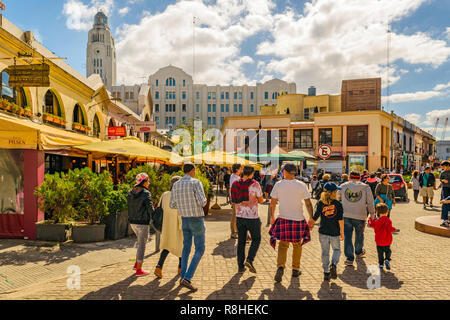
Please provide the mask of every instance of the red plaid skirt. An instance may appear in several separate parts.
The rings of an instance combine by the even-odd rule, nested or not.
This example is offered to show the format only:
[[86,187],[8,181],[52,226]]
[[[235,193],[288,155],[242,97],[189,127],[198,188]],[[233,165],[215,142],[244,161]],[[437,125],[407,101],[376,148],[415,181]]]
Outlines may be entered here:
[[276,244],[276,240],[288,242],[298,242],[303,240],[302,246],[307,243],[311,240],[309,226],[306,220],[299,221],[289,220],[281,218],[277,218],[275,222],[271,227],[269,231],[269,235],[271,236],[270,241],[271,246],[275,249]]

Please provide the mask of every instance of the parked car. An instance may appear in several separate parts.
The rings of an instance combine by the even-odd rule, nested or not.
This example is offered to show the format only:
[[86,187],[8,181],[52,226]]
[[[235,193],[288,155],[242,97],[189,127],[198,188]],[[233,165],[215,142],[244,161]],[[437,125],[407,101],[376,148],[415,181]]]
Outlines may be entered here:
[[404,177],[400,174],[389,174],[389,179],[390,177],[389,183],[392,185],[394,192],[396,198],[401,198],[403,202],[404,201],[408,201],[407,185],[403,178]]

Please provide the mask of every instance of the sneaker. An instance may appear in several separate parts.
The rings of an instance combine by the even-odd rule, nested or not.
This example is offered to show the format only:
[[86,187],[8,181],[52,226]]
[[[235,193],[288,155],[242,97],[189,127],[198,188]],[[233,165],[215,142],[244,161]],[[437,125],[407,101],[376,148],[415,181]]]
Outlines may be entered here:
[[279,283],[280,281],[281,283],[282,279],[284,272],[284,268],[282,267],[278,267],[276,274],[274,280],[275,278],[275,281]]
[[366,253],[365,249],[363,249],[361,253],[357,255],[356,254],[356,258],[363,258],[364,257]]
[[332,279],[337,279],[337,268],[335,264],[331,264],[330,269],[330,275]]
[[426,209],[426,205],[424,203],[423,208],[424,209]]
[[347,266],[353,266],[353,261],[347,260],[345,262],[346,267]]
[[239,268],[238,271],[239,274],[241,274],[245,273],[246,269],[244,266],[243,268]]
[[430,208],[433,208],[433,204],[430,204]]
[[439,226],[446,227],[448,228],[450,226],[448,221],[445,221]]
[[300,270],[296,270],[294,268],[292,271],[292,277],[295,278],[299,277],[301,275],[301,271]]
[[138,269],[137,268],[137,262],[135,262],[133,269],[134,270]]
[[388,260],[385,260],[385,265],[387,270],[391,270],[390,263]]
[[324,281],[330,281],[330,273],[325,272],[324,275]]
[[134,274],[138,277],[141,276],[145,276],[149,274],[151,272],[147,271],[146,271],[142,269],[138,269],[137,271],[136,269],[136,274]]
[[256,273],[256,271],[255,267],[254,267],[252,262],[247,261],[246,260],[245,265],[249,270],[250,272],[255,273]]
[[162,273],[162,269],[160,267],[156,267],[154,272],[155,276],[157,276],[160,280],[163,276]]
[[194,292],[198,290],[198,288],[194,287],[191,283],[191,282],[185,279],[183,279],[180,281],[180,285],[189,289]]
[[379,265],[379,269],[382,270],[383,270],[384,266],[383,265]]

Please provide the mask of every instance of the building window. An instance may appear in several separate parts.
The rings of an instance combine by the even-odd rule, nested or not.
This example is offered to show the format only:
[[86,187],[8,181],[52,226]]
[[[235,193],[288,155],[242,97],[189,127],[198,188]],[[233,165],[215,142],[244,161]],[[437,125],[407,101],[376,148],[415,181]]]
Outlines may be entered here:
[[186,99],[186,93],[184,90],[182,93],[182,99]]
[[156,125],[159,125],[159,116],[158,118],[156,115],[155,120]]
[[328,128],[324,129],[319,129],[319,145],[325,144],[332,145],[332,128]]
[[166,104],[165,107],[165,111],[168,112],[168,104]]
[[159,80],[157,78],[156,80],[156,86],[160,85],[159,84]]
[[208,104],[208,112],[211,112],[211,104]]
[[211,125],[211,117],[208,117],[208,125]]
[[223,114],[224,110],[224,104],[221,104],[221,111]]
[[212,107],[212,111],[215,112],[216,112],[216,104],[213,104]]
[[313,147],[313,130],[311,129],[295,129],[294,132],[294,149],[312,149]]
[[242,112],[242,104],[239,104],[239,112]]
[[177,111],[176,110],[176,104],[171,105],[173,106],[173,112]]
[[224,123],[225,118],[223,117],[221,117],[221,125],[225,124]]
[[212,99],[215,100],[216,98],[216,92],[212,92]]
[[375,90],[371,89],[370,92],[370,94],[375,94]]
[[[48,90],[45,95],[44,100],[44,113],[46,113],[54,115],[61,117],[62,113],[60,105],[58,100],[56,96],[52,91]],[[6,98],[8,100],[9,96],[5,97],[3,90],[2,91],[2,98]],[[1,89],[4,89],[3,85]],[[12,100],[9,102],[13,102]]]
[[309,108],[305,108],[304,111],[304,118],[305,120],[309,120],[310,119]]
[[229,98],[229,92],[226,92],[225,94],[226,96],[227,101]]
[[367,146],[368,144],[368,126],[348,126],[347,129],[347,146]]
[[287,130],[279,130],[279,146],[282,147],[287,147]]
[[93,122],[93,133],[94,137],[95,137],[99,138],[100,134],[100,123],[97,115],[95,115]]
[[182,118],[182,122],[185,123],[186,119],[186,117],[184,115]]
[[237,92],[234,92],[234,98],[236,101],[237,97]]
[[353,91],[349,91],[349,95],[352,96],[353,95]]
[[211,92],[208,92],[208,100],[211,100],[212,96]]
[[239,99],[242,99],[242,92],[239,92]]
[[130,99],[129,98],[129,92],[126,92],[125,97],[126,100]]
[[185,87],[186,86],[186,82],[183,78],[183,87]]
[[166,86],[174,86],[176,85],[175,78],[174,80],[171,76],[170,78],[166,79]]
[[264,100],[265,98],[267,101],[268,97],[268,92],[265,92],[264,96]]
[[234,104],[234,112],[237,112],[237,104]]
[[364,93],[364,90],[360,90],[359,93],[361,95],[365,94]]
[[254,94],[253,90],[250,94],[250,99],[253,100],[254,98]]
[[155,104],[155,112],[159,112],[159,104]]
[[82,109],[80,105],[78,104],[76,104],[73,111],[73,121],[74,123],[78,123],[84,125],[86,125],[86,120],[82,111]]
[[182,104],[182,111],[185,112],[186,112],[186,104]]
[[134,92],[130,92],[130,99],[133,100],[134,100]]
[[196,104],[196,111],[198,114],[199,110],[199,104]]
[[196,98],[197,100],[201,98],[200,97],[198,90],[196,93]]
[[250,106],[250,112],[253,113],[254,111],[254,106],[252,103]]
[[272,99],[278,99],[276,98],[280,95],[279,94],[278,92],[274,92],[272,95]]
[[229,112],[229,104],[226,104],[226,112]]
[[221,98],[223,101],[224,97],[224,92],[221,92]]
[[159,99],[159,93],[157,90],[155,93],[155,99]]

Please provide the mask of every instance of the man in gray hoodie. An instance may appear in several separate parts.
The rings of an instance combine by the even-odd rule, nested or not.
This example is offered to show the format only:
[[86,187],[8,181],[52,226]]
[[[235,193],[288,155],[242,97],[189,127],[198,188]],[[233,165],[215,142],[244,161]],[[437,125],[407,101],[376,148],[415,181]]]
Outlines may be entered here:
[[[365,222],[367,218],[367,209],[373,219],[375,213],[374,200],[370,187],[360,181],[360,174],[357,172],[350,172],[350,181],[341,185],[340,197],[341,199],[344,211],[344,233],[345,237],[344,246],[344,251],[346,258],[345,264],[348,266],[352,266],[355,258],[355,253],[357,258],[361,258],[365,255],[364,244],[364,234]],[[355,231],[355,242],[354,247],[352,242],[353,230]]]

